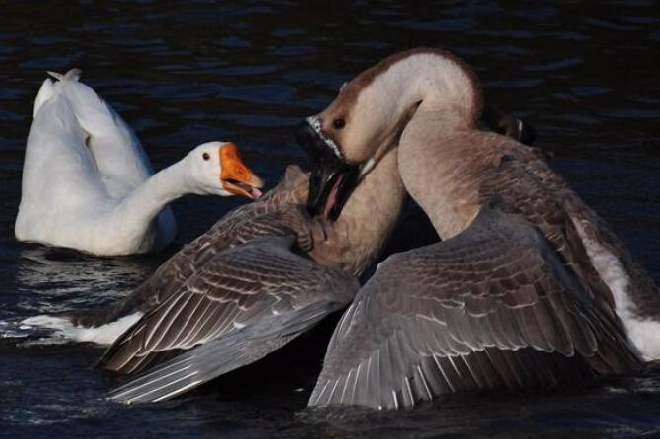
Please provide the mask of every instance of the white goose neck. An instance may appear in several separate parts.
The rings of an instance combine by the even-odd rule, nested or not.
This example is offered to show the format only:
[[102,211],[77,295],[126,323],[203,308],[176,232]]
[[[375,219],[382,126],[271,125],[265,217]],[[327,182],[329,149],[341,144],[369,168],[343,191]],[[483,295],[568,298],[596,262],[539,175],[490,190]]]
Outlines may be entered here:
[[188,178],[187,165],[185,159],[153,175],[122,200],[115,208],[112,214],[116,221],[123,224],[138,236],[144,233],[162,209],[170,202],[192,191]]

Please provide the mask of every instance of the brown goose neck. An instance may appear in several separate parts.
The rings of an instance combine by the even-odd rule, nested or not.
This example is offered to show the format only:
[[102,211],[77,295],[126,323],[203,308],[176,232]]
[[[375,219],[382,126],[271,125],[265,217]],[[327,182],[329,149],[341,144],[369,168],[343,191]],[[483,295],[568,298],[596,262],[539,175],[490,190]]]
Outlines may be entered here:
[[333,223],[326,224],[327,239],[316,243],[311,255],[316,261],[341,267],[359,275],[375,261],[391,234],[402,211],[406,198],[406,192],[399,175],[395,150],[391,150],[382,157],[374,169],[365,176],[353,192],[345,206],[339,219]]
[[462,232],[474,218],[479,208],[478,189],[481,175],[485,173],[488,166],[488,151],[477,130],[457,124],[453,118],[447,118],[446,112],[426,103],[421,105],[402,133],[398,150],[398,160],[399,170],[406,189],[411,196],[422,208],[432,222],[440,237],[445,240]]

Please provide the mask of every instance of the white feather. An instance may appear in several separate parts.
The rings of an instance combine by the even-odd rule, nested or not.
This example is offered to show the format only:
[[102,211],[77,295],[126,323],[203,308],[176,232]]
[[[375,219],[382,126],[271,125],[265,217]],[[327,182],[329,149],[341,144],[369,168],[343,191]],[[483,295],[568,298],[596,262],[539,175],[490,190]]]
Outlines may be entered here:
[[642,355],[645,360],[652,360],[660,358],[660,322],[650,319],[640,319],[634,312],[634,304],[629,292],[630,279],[618,257],[606,249],[599,243],[589,238],[578,220],[572,219],[582,240],[592,263],[604,281],[613,293],[616,312],[623,324],[629,339]]
[[56,330],[53,335],[54,339],[63,339],[74,342],[87,342],[102,345],[110,345],[122,334],[137,322],[143,315],[140,311],[133,314],[125,316],[117,320],[98,327],[93,327],[89,328],[73,326],[69,320],[59,317],[44,315],[37,316],[26,319],[21,322],[21,329],[39,328]]
[[[223,142],[210,142],[199,146],[179,162],[154,175],[150,162],[134,132],[114,110],[89,87],[77,81],[80,71],[72,70],[64,75],[50,73],[60,81],[45,80],[36,96],[33,109],[34,117],[27,143],[23,173],[21,200],[15,226],[15,233],[18,240],[72,248],[97,255],[112,256],[151,252],[163,248],[173,240],[176,234],[176,224],[168,203],[187,193],[229,196],[218,176],[221,172],[219,149]],[[201,160],[204,153],[213,160]]]

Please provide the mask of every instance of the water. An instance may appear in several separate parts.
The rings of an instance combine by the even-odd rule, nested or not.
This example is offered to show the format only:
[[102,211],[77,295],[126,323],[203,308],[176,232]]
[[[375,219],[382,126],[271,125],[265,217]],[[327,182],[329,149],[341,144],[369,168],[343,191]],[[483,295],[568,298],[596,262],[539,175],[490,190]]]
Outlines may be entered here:
[[[175,162],[193,146],[208,140],[233,140],[241,146],[247,163],[274,184],[287,163],[305,161],[292,139],[292,125],[327,105],[342,83],[389,53],[416,46],[443,46],[459,53],[475,67],[483,81],[488,101],[531,121],[539,133],[538,146],[555,153],[555,167],[602,216],[606,218],[656,280],[660,280],[660,123],[660,63],[660,15],[651,1],[608,1],[591,8],[578,2],[429,2],[412,8],[404,2],[204,2],[108,2],[104,1],[2,2],[0,35],[0,320],[14,320],[40,312],[53,312],[113,302],[151,273],[168,255],[99,260],[71,252],[15,243],[12,230],[20,197],[21,169],[33,98],[46,70],[83,69],[85,79],[134,126],[157,170]],[[390,414],[339,411],[318,413],[303,410],[320,361],[329,325],[318,337],[319,349],[303,349],[295,344],[267,362],[233,374],[182,400],[148,407],[122,407],[101,399],[112,384],[107,376],[90,368],[100,351],[90,346],[39,346],[8,340],[0,343],[0,436],[81,438],[224,437],[230,438],[407,436],[422,437],[613,437],[660,436],[660,371],[653,369],[644,375],[562,393],[451,398],[415,412]],[[179,246],[203,232],[226,211],[242,201],[238,199],[187,197],[173,205],[180,224]]]

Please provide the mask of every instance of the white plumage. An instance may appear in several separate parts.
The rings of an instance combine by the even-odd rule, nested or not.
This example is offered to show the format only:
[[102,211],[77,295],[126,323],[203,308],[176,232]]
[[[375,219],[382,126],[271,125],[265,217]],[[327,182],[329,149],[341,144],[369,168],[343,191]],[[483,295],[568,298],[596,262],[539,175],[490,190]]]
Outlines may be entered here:
[[[80,71],[75,69],[64,75],[50,73],[60,81],[45,80],[36,96],[33,113],[34,117],[27,144],[22,185],[22,197],[15,228],[16,239],[76,249],[98,255],[110,256],[143,253],[163,248],[173,240],[176,234],[176,222],[167,203],[187,193],[208,194],[228,196],[236,193],[253,198],[262,194],[257,188],[264,184],[240,162],[233,143],[211,142],[198,146],[182,160],[155,175],[148,158],[135,134],[119,115],[89,87],[79,82]],[[242,170],[243,174],[226,175],[228,168],[223,171],[222,167]],[[220,150],[227,147],[231,149],[228,155]]]

